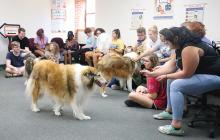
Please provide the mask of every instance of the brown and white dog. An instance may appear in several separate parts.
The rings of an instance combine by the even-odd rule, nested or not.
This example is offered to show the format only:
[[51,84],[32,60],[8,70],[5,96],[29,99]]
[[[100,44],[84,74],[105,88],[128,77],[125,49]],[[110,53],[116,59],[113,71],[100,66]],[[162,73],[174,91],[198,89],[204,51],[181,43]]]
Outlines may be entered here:
[[98,63],[97,67],[98,71],[100,71],[103,77],[108,81],[109,81],[114,77],[118,79],[119,80],[121,89],[127,90],[126,88],[126,84],[127,82],[128,91],[132,92],[132,77],[133,73],[137,70],[138,67],[136,62],[135,62],[132,60],[138,56],[135,52],[131,52],[129,53],[128,53],[123,56],[116,55],[112,55],[108,54],[102,57],[102,58]]
[[65,104],[69,104],[72,107],[74,116],[80,120],[88,120],[92,117],[84,115],[83,108],[86,100],[91,93],[95,92],[96,87],[100,86],[107,82],[101,76],[97,75],[97,71],[94,67],[84,66],[78,64],[72,65],[68,65],[58,64],[52,61],[48,60],[41,60],[35,64],[32,71],[27,83],[26,88],[26,94],[32,96],[32,101],[31,108],[33,112],[37,112],[41,110],[37,106],[37,102],[40,97],[44,94],[48,94],[52,99],[55,103],[53,110],[56,116],[61,115],[60,111],[62,106]]

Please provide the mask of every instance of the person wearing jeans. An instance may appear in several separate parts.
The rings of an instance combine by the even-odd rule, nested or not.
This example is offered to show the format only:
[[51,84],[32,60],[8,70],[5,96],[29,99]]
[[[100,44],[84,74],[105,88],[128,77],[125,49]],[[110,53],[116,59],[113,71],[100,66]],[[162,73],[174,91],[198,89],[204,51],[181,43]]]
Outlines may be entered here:
[[184,133],[182,126],[182,119],[184,107],[184,95],[199,95],[216,89],[220,89],[220,56],[218,56],[214,49],[208,46],[208,45],[201,41],[201,39],[193,34],[185,27],[173,27],[169,29],[165,28],[164,36],[166,43],[171,49],[175,49],[175,54],[172,59],[167,62],[162,66],[154,71],[151,72],[146,70],[145,73],[146,76],[153,76],[157,78],[157,80],[171,79],[172,81],[168,80],[169,86],[166,88],[168,89],[167,96],[167,106],[166,110],[161,113],[152,116],[156,119],[171,119],[172,121],[170,125],[160,126],[158,129],[161,133],[171,135],[183,135]]

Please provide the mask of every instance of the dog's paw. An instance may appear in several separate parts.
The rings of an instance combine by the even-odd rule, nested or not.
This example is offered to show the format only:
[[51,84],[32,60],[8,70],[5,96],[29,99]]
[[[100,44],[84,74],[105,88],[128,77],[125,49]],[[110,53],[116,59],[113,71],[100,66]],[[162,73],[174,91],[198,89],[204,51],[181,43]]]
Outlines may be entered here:
[[38,108],[32,108],[32,111],[35,112],[39,112],[41,110]]
[[84,119],[87,120],[91,120],[91,117],[89,116],[84,115]]
[[91,117],[89,116],[83,115],[79,115],[81,116],[77,116],[75,117],[79,120],[91,120]]
[[108,96],[108,94],[107,96],[104,92],[104,94],[102,94],[103,99],[104,98]]
[[57,116],[61,116],[61,112],[57,111],[54,111],[54,114]]

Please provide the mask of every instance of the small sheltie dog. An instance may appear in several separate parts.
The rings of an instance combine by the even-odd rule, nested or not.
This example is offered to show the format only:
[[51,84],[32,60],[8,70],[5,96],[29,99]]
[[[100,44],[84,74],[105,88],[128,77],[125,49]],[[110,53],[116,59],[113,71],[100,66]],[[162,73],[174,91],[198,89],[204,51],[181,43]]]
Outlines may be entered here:
[[[121,89],[127,90],[128,87],[128,91],[132,91],[132,76],[135,71],[138,68],[137,63],[132,60],[138,56],[135,52],[131,52],[124,55],[125,56],[114,55],[110,55],[108,54],[102,57],[102,58],[98,63],[97,67],[98,71],[100,71],[103,77],[108,81],[109,81],[114,77],[118,79],[119,80]],[[126,85],[127,83],[127,87],[126,89]],[[104,91],[103,93],[105,93]]]

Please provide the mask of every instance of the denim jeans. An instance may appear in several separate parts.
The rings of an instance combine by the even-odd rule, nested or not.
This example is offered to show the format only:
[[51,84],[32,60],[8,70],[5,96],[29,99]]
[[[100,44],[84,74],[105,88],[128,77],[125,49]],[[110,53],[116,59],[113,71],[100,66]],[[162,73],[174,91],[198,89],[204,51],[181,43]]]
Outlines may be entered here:
[[115,85],[120,86],[119,81],[115,78],[113,77],[109,83],[108,83],[107,87],[110,87],[110,89],[112,85]]
[[172,108],[173,116],[173,120],[182,120],[183,111],[184,107],[184,95],[193,95],[195,96],[203,94],[203,93],[217,89],[220,89],[220,76],[204,74],[196,74],[189,78],[172,80],[169,79],[167,82],[167,108]]

